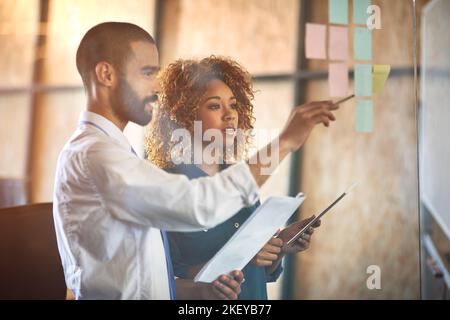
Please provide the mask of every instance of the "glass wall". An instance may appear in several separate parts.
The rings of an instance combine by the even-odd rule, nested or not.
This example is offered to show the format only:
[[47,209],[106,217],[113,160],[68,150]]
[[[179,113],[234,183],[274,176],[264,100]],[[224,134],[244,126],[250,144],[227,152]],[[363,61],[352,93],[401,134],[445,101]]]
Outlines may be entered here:
[[[85,97],[75,64],[76,49],[83,34],[97,23],[114,20],[136,23],[154,35],[158,42],[162,67],[179,58],[203,58],[213,54],[232,57],[253,75],[255,90],[255,129],[281,130],[293,106],[314,100],[339,99],[356,92],[357,97],[342,104],[331,127],[316,127],[299,153],[286,159],[262,189],[262,201],[271,195],[294,195],[300,191],[308,195],[295,219],[301,219],[317,214],[354,182],[358,186],[322,220],[322,226],[315,232],[308,250],[289,258],[282,278],[269,286],[269,299],[420,299],[419,198],[417,108],[414,65],[421,57],[415,57],[414,40],[420,46],[421,15],[428,0],[285,0],[281,1],[263,0],[136,0],[132,1],[2,0],[0,7],[0,178],[18,178],[29,182],[30,202],[52,201],[54,172],[58,154],[77,124],[78,115],[85,105]],[[125,131],[135,149],[143,154],[143,128],[130,124]],[[373,73],[380,66],[390,66],[390,74],[385,84],[375,94],[372,89]],[[333,73],[331,65],[336,65],[345,72]],[[329,50],[341,50],[338,56]],[[368,30],[367,19],[374,28]],[[335,43],[347,45],[337,48]],[[341,30],[337,43],[335,36]]]

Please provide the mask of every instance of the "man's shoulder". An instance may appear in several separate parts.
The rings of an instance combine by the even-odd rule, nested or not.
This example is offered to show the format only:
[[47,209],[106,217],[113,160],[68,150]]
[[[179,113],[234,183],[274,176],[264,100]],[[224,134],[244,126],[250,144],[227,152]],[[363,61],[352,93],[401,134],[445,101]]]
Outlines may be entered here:
[[94,128],[86,128],[82,129],[78,129],[67,142],[63,149],[63,150],[74,151],[78,153],[84,154],[90,151],[96,150],[100,148],[114,148],[119,146],[115,141],[108,136]]
[[118,147],[109,137],[102,133],[98,133],[95,129],[86,128],[84,129],[77,129],[66,143],[63,148],[60,154],[58,162],[63,162],[81,160],[87,158],[91,155],[103,150],[113,150]]

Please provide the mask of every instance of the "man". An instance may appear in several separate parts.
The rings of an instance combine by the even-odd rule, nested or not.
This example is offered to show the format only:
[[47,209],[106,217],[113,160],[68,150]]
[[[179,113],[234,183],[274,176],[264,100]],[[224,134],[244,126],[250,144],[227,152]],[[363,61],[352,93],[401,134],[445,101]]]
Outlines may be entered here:
[[[82,78],[87,96],[87,110],[81,114],[79,127],[64,147],[58,159],[54,196],[54,216],[59,250],[62,260],[67,284],[77,299],[175,299],[175,286],[167,253],[165,231],[195,231],[210,228],[226,220],[245,206],[253,204],[258,197],[259,188],[268,177],[261,174],[262,165],[257,161],[249,162],[254,164],[238,163],[212,177],[189,180],[185,176],[169,174],[146,161],[137,157],[122,132],[129,121],[145,126],[150,122],[157,89],[155,75],[159,69],[158,51],[152,38],[145,30],[128,23],[107,22],[93,27],[84,35],[77,52],[77,68]],[[315,125],[322,122],[326,125],[335,120],[331,110],[338,108],[330,102],[316,102],[295,108],[280,137],[279,152],[281,161],[289,152],[299,149]],[[243,273],[236,271],[230,276],[224,275],[211,284],[176,281],[178,297],[235,299],[239,293]]]

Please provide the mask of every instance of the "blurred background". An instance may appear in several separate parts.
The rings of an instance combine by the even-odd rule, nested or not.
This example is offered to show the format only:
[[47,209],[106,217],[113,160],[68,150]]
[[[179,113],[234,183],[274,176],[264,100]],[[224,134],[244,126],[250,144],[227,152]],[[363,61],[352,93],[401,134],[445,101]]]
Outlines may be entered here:
[[[85,106],[84,90],[75,65],[75,53],[80,40],[89,28],[103,21],[127,21],[141,26],[153,35],[159,47],[162,67],[178,58],[205,57],[212,54],[230,56],[247,68],[253,76],[256,91],[255,106],[256,128],[281,129],[292,107],[311,100],[328,99],[328,61],[306,60],[304,56],[305,23],[328,23],[328,0],[128,0],[0,0],[0,207],[52,201],[54,174],[58,153],[77,126],[78,116]],[[331,128],[317,127],[300,152],[285,160],[263,189],[263,199],[270,195],[293,195],[302,190],[308,197],[298,214],[302,219],[319,212],[355,181],[359,182],[358,188],[323,219],[321,228],[315,232],[310,250],[285,260],[285,272],[277,283],[269,285],[269,298],[274,299],[417,299],[421,297],[421,281],[417,138],[417,112],[414,81],[414,40],[420,48],[421,19],[427,0],[373,0],[381,9],[382,29],[373,31],[373,63],[391,65],[392,73],[384,90],[374,98],[375,124],[373,134],[364,134],[355,132],[355,101],[346,102],[337,112],[337,120]],[[125,131],[133,146],[143,155],[143,129],[130,123]],[[369,266],[378,266],[381,271],[381,288],[370,290],[367,285]],[[348,64],[351,70],[354,62],[349,59]],[[449,21],[450,11],[443,15]]]

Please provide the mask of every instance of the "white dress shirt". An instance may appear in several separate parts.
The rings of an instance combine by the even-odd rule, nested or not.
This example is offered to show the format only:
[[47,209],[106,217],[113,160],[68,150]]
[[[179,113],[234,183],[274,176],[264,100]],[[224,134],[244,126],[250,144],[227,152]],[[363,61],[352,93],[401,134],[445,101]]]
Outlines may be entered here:
[[259,196],[259,189],[246,163],[239,163],[211,177],[189,180],[186,176],[166,173],[148,161],[138,158],[132,151],[131,146],[120,129],[107,119],[95,113],[82,112],[79,127],[64,147],[58,160],[55,182],[53,211],[59,251],[62,261],[67,285],[74,293],[77,299],[170,299],[165,256],[160,230],[175,231],[196,231],[213,227],[231,217],[244,206],[254,204]]

